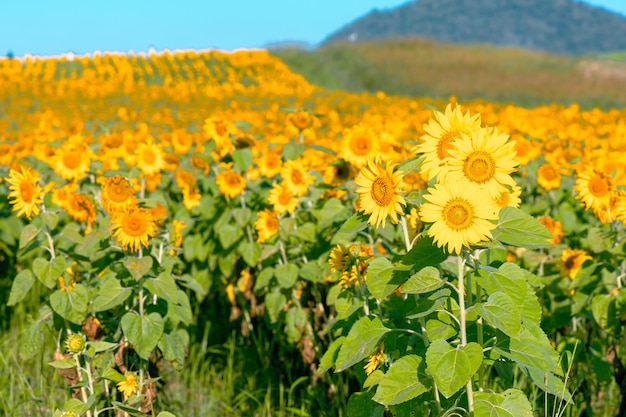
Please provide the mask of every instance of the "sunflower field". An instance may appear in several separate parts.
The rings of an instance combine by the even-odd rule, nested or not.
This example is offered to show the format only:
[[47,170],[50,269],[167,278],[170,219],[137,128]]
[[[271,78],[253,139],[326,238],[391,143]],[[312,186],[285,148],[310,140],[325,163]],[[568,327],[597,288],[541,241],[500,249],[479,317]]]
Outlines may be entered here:
[[524,108],[512,104],[447,100],[325,90],[311,84],[265,50],[232,52],[196,51],[0,59],[0,381],[6,393],[0,396],[3,415],[71,417],[220,415],[225,416],[626,416],[626,353],[624,349],[626,313],[626,110],[584,110],[575,104]]

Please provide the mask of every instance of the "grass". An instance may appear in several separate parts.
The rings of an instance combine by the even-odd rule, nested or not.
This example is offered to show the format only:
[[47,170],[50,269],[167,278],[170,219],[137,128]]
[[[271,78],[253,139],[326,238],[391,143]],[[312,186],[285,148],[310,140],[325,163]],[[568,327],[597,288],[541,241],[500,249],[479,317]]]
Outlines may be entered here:
[[626,80],[626,63],[616,61],[624,54],[612,54],[613,62],[598,58],[558,55],[520,49],[479,45],[445,44],[419,38],[400,39],[353,43],[337,43],[310,51],[295,49],[272,50],[274,55],[284,60],[291,69],[304,75],[309,81],[327,88],[341,88],[354,92],[367,91],[374,92],[379,90],[391,94],[445,98],[455,95],[461,100],[482,99],[495,102],[514,102],[519,105],[530,107],[552,103],[579,103],[582,108],[601,107],[599,108],[626,107],[626,90],[615,87]]

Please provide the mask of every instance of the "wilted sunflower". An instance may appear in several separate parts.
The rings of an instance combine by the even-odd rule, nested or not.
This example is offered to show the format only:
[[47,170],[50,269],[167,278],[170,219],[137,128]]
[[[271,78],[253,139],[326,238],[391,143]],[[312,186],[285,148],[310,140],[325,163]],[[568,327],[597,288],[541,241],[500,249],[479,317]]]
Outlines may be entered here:
[[547,191],[559,188],[561,181],[561,174],[556,166],[552,164],[548,163],[546,164],[542,164],[537,170],[537,183]]
[[274,183],[271,190],[269,191],[268,202],[273,205],[274,212],[280,214],[285,212],[292,213],[295,211],[298,206],[298,199],[294,197],[292,193],[289,189],[282,185],[277,183]]
[[265,242],[278,233],[279,223],[277,217],[270,210],[266,209],[263,211],[258,213],[258,218],[255,222],[255,227],[258,233],[258,237],[257,241],[261,243]]
[[572,281],[576,276],[582,265],[586,260],[591,260],[592,258],[586,251],[582,250],[574,249],[570,249],[568,248],[563,250],[561,255],[562,267],[562,273],[567,275]]
[[117,387],[123,395],[125,401],[138,391],[139,385],[137,379],[136,374],[132,372],[127,372],[124,376],[124,380],[117,383]]
[[101,204],[110,215],[115,212],[122,212],[137,205],[137,200],[134,194],[134,191],[129,181],[122,176],[118,175],[107,178],[105,178],[102,184],[101,200]]
[[359,204],[360,210],[366,214],[370,214],[369,223],[377,228],[381,225],[385,226],[387,217],[394,224],[398,223],[398,214],[403,212],[402,206],[406,205],[404,198],[400,195],[401,191],[402,171],[394,171],[397,165],[389,162],[386,166],[378,159],[369,161],[367,166],[363,167],[354,182],[360,187],[355,191],[359,194]]
[[434,119],[431,118],[428,123],[423,126],[426,133],[421,138],[421,143],[415,147],[414,151],[419,154],[424,154],[424,159],[421,170],[427,174],[429,179],[437,177],[446,164],[444,160],[450,156],[449,150],[453,149],[453,144],[457,139],[461,139],[461,134],[469,134],[480,129],[481,121],[480,114],[471,115],[468,110],[464,115],[459,105],[453,109],[452,104],[448,104],[444,113],[434,111]]
[[428,230],[428,235],[434,238],[434,242],[440,247],[446,246],[449,252],[459,254],[463,246],[467,247],[492,238],[491,231],[497,225],[489,221],[498,219],[497,210],[487,191],[472,183],[462,181],[437,184],[432,188],[423,197],[427,202],[420,207],[420,217],[423,222],[432,224]]
[[580,200],[586,209],[599,210],[605,210],[610,204],[613,192],[613,182],[611,177],[603,172],[594,168],[593,166],[587,166],[577,177],[574,189],[579,194],[575,197]]
[[23,213],[29,220],[34,215],[39,214],[40,210],[38,206],[42,201],[43,188],[39,186],[40,178],[37,172],[21,164],[19,170],[11,168],[9,172],[9,177],[5,178],[9,185],[10,192],[8,196],[10,202],[13,206],[13,211],[18,211],[17,216],[20,217]]
[[345,132],[339,156],[351,164],[358,168],[365,166],[368,160],[374,157],[378,154],[379,146],[378,139],[373,129],[363,124],[359,124],[349,129]]
[[281,174],[285,186],[292,192],[294,196],[303,196],[307,194],[309,186],[313,184],[315,180],[315,177],[307,172],[304,161],[301,159],[297,160],[286,161],[281,170]]
[[236,172],[228,169],[217,174],[216,179],[216,183],[218,186],[221,193],[231,198],[235,198],[243,193],[246,187],[246,181],[244,177]]
[[156,235],[157,227],[150,211],[144,208],[134,207],[127,211],[115,213],[112,217],[111,226],[112,237],[116,238],[116,243],[121,244],[124,251],[129,247],[132,252],[138,252],[142,244],[148,248],[148,240]]
[[503,133],[499,134],[496,128],[482,128],[467,134],[462,134],[461,139],[455,141],[453,145],[448,151],[450,157],[445,160],[447,162],[446,181],[457,181],[463,178],[487,190],[492,197],[497,197],[506,185],[513,187],[515,182],[510,174],[515,171],[518,163],[515,159],[516,153],[514,143],[509,141],[509,136]]

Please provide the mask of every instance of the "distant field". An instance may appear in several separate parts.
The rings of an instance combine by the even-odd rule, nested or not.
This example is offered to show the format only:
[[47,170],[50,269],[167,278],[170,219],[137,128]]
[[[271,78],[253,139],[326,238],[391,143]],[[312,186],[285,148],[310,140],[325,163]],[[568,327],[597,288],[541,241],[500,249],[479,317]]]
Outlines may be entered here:
[[273,50],[273,54],[282,59],[295,71],[301,73],[311,82],[329,88],[341,88],[353,91],[374,91],[381,90],[391,94],[416,95],[446,98],[453,95],[463,100],[482,99],[493,101],[515,102],[525,106],[531,106],[553,102],[566,103],[578,102],[583,108],[599,107],[604,108],[626,106],[626,89],[615,87],[626,82],[626,63],[616,61],[626,60],[626,53],[613,53],[598,58],[563,56],[512,48],[506,48],[483,45],[462,45],[444,44],[418,38],[356,43],[345,43],[322,47],[312,51],[293,49]]

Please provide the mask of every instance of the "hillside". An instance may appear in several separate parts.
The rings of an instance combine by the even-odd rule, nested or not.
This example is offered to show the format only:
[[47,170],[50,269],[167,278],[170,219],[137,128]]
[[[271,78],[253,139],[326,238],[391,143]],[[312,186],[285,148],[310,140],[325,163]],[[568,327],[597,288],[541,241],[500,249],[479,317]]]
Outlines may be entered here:
[[462,100],[477,99],[505,102],[513,102],[529,107],[553,102],[566,103],[578,102],[582,107],[626,107],[626,90],[614,86],[626,84],[626,62],[618,61],[621,56],[614,54],[605,57],[587,58],[558,55],[515,48],[480,45],[462,45],[441,43],[422,38],[401,39],[351,43],[341,42],[323,46],[311,51],[296,49],[273,50],[272,54],[282,59],[292,70],[301,74],[312,83],[331,89],[343,89],[355,92],[366,91],[383,91],[389,94],[446,98],[453,95]]
[[393,38],[420,36],[451,43],[479,43],[520,47],[562,54],[579,54],[612,52],[626,49],[626,17],[573,0],[415,0],[397,8],[381,11],[375,10],[330,34],[322,44],[328,44],[340,41],[366,41]]

